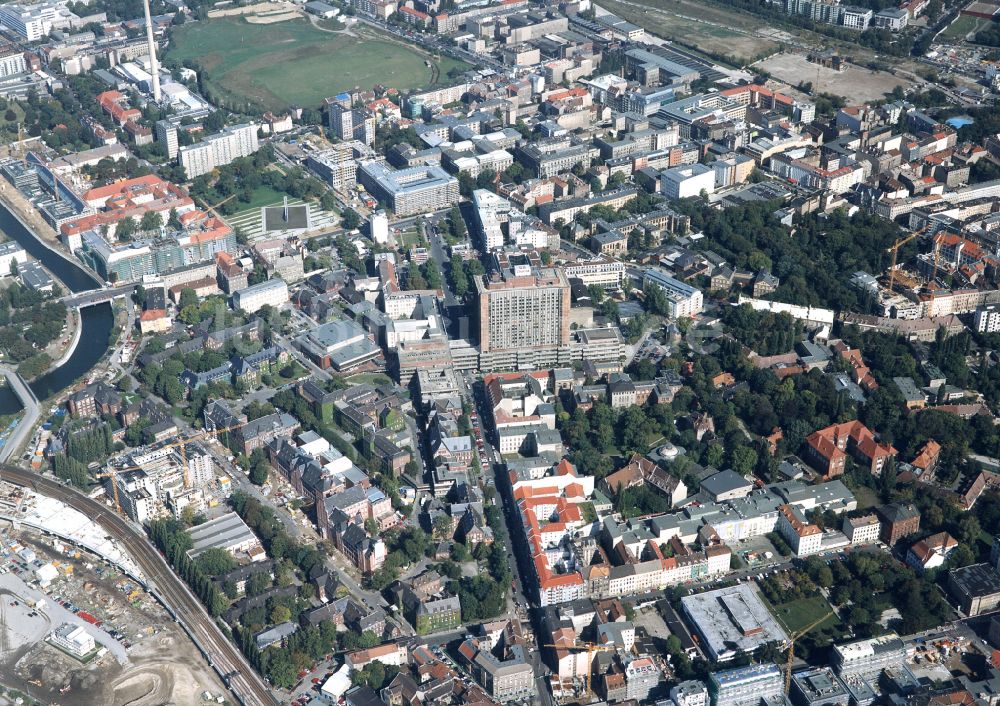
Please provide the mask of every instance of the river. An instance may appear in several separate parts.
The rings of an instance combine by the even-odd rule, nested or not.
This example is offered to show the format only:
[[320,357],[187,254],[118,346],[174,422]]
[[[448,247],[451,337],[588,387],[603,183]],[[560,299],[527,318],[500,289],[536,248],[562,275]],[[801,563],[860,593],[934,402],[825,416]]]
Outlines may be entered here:
[[[30,386],[39,400],[43,401],[70,385],[87,372],[103,357],[108,348],[114,319],[110,302],[81,309],[81,334],[79,342],[70,358],[62,365],[37,378]],[[5,205],[0,204],[0,232],[21,244],[31,257],[39,261],[73,293],[94,289],[103,286],[94,276],[62,254],[50,248],[29,232]],[[10,414],[19,410],[21,405],[9,387],[3,386],[0,390],[0,414]],[[48,416],[43,410],[43,419]]]

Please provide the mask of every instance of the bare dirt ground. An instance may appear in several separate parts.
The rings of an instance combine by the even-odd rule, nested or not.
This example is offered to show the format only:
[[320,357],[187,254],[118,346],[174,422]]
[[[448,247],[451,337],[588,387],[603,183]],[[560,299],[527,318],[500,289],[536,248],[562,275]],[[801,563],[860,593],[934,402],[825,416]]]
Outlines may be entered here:
[[710,6],[696,6],[674,0],[601,0],[600,5],[659,36],[692,45],[706,52],[727,55],[747,59],[778,48],[778,44],[766,36],[767,28],[763,23],[757,23],[752,18],[736,15],[726,16]]
[[814,91],[825,92],[841,96],[850,104],[858,104],[883,98],[897,86],[901,86],[905,89],[913,85],[909,80],[890,73],[873,71],[853,65],[840,72],[820,66],[808,61],[804,54],[784,52],[770,57],[752,65],[766,71],[776,78],[792,86],[805,82],[812,82]]
[[264,2],[251,5],[212,10],[207,14],[211,18],[245,15],[252,15],[272,13],[283,11],[294,12],[296,8],[293,3],[279,3]]

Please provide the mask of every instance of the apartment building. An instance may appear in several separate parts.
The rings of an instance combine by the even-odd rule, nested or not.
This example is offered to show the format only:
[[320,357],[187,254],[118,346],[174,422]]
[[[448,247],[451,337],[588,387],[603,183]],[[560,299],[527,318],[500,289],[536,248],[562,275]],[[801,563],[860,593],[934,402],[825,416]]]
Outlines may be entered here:
[[703,310],[703,295],[700,290],[676,279],[668,275],[663,270],[649,269],[644,276],[644,286],[649,285],[655,286],[664,292],[668,301],[668,316],[673,319],[694,317]]
[[808,521],[800,508],[786,504],[779,507],[778,522],[777,527],[779,532],[788,542],[796,556],[802,557],[819,552],[821,548],[823,534],[818,526]]
[[155,123],[155,130],[156,140],[163,144],[169,159],[176,159],[178,154],[179,146],[177,127],[169,121],[165,120],[160,120]]
[[250,313],[254,313],[266,305],[278,307],[288,302],[289,294],[287,283],[280,279],[272,279],[235,291],[232,296],[234,308]]
[[328,126],[340,140],[357,140],[369,146],[374,143],[375,131],[375,117],[371,115],[364,109],[352,108],[349,103],[345,106],[343,101],[338,96],[327,100],[327,118]]
[[250,155],[259,149],[258,126],[253,124],[241,124],[228,127],[216,134],[207,137],[197,144],[178,148],[178,163],[184,168],[186,177],[190,179],[206,174],[239,158]]
[[878,541],[881,527],[879,519],[873,514],[855,518],[845,517],[842,524],[842,531],[852,545],[870,544]]
[[23,73],[27,71],[28,66],[25,60],[25,54],[17,47],[11,44],[0,44],[0,78],[4,78]]

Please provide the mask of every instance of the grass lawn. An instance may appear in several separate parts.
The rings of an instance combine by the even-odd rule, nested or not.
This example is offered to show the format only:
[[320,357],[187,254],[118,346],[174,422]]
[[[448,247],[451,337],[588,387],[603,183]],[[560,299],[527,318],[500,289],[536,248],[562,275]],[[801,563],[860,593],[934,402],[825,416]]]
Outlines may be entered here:
[[859,510],[867,509],[880,504],[880,499],[876,491],[866,486],[858,486],[851,490],[856,498]]
[[380,385],[385,384],[392,384],[392,380],[386,375],[379,373],[359,373],[345,378],[346,382],[357,385],[364,384]]
[[809,598],[805,598],[776,605],[770,605],[771,612],[782,625],[790,635],[802,630],[821,618],[826,613],[830,613],[829,617],[818,626],[829,628],[835,623],[839,625],[839,618],[833,613],[830,605],[824,597],[818,595]]
[[969,16],[961,15],[944,30],[938,36],[938,40],[944,42],[955,43],[959,43],[963,42],[968,34],[984,28],[991,22],[985,19]]
[[[249,203],[245,205],[241,203],[239,205],[244,209],[258,209],[264,206],[277,204],[281,204],[285,195],[267,186],[261,186],[254,190],[252,197]],[[290,200],[298,200],[290,198]]]
[[[209,95],[220,95],[237,101],[244,100],[258,109],[281,110],[290,106],[318,107],[324,98],[357,87],[368,90],[378,83],[403,90],[427,86],[437,74],[424,64],[427,55],[419,50],[368,28],[353,30],[364,36],[356,37],[323,31],[303,19],[268,25],[250,24],[239,18],[225,17],[189,23],[175,30],[167,56],[178,61],[192,60],[197,63]],[[451,68],[466,66],[460,62],[444,57],[436,62],[443,81]]]

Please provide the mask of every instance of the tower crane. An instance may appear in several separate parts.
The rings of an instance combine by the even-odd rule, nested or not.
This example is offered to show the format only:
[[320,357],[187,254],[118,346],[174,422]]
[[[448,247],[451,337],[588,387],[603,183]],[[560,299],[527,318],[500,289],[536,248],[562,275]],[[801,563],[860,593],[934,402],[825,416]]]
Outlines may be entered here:
[[[186,454],[186,444],[203,438],[216,436],[220,434],[239,429],[242,425],[236,425],[202,432],[174,442],[158,446],[156,450],[173,448],[178,447],[182,459],[184,478],[184,488],[191,488],[190,471]],[[115,508],[118,513],[122,515],[122,509],[116,477],[118,474],[134,470],[139,470],[141,466],[125,466],[120,468],[109,469],[105,472],[97,474],[96,478],[111,478]]]
[[593,657],[595,653],[602,652],[612,652],[616,651],[616,647],[589,642],[584,642],[580,641],[573,645],[564,645],[546,644],[542,646],[546,647],[576,651],[586,651],[588,658],[588,665],[586,677],[586,686],[588,694],[593,694],[592,687]]
[[923,234],[927,230],[929,225],[907,236],[899,237],[887,251],[892,254],[892,261],[890,269],[889,284],[889,290],[891,293],[894,289],[897,261],[899,248]]
[[832,608],[815,621],[790,636],[787,656],[785,668],[785,676],[784,693],[789,695],[791,682],[792,666],[794,655],[794,646],[796,641],[810,632],[834,614]]

